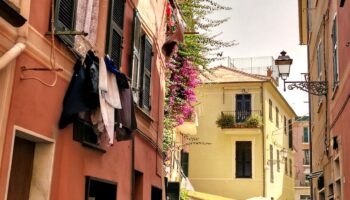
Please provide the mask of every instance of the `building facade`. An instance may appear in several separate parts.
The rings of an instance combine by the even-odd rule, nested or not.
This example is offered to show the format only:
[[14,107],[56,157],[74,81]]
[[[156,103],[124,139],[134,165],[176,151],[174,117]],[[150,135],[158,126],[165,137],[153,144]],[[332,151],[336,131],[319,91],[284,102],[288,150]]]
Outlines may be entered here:
[[209,142],[210,145],[201,146],[197,145],[189,146],[189,152],[188,175],[195,191],[236,199],[247,199],[255,197],[265,197],[269,199],[294,199],[294,165],[292,135],[292,125],[295,113],[278,91],[275,80],[268,76],[250,74],[230,68],[220,66],[212,69],[212,73],[208,74],[206,78],[203,77],[202,83],[196,90],[199,105],[195,108],[198,115],[197,137],[201,141]]
[[306,200],[311,200],[310,189],[310,182],[308,178],[307,178],[310,172],[310,152],[309,145],[310,141],[309,134],[309,120],[308,116],[304,116],[300,117],[296,117],[293,126],[293,142],[295,150],[294,158],[295,164],[295,199]]
[[308,45],[308,55],[310,80],[317,81],[321,81],[327,84],[327,94],[319,96],[310,95],[310,116],[311,144],[310,148],[312,161],[310,178],[312,178],[312,193],[313,199],[346,199],[350,196],[349,175],[349,158],[348,154],[349,150],[349,135],[345,132],[350,127],[346,120],[350,117],[347,111],[349,108],[348,100],[350,88],[348,83],[349,77],[349,46],[348,33],[350,26],[348,22],[349,16],[349,2],[343,0],[335,1],[299,0],[300,35],[301,43]]
[[[164,0],[152,1],[124,0],[62,0],[58,1],[40,0],[11,0],[1,1],[0,28],[0,163],[0,199],[158,199],[162,199],[163,188],[162,183],[163,178],[161,147],[162,141],[164,97],[165,57],[162,51],[162,46],[167,40],[166,34],[167,30],[166,11],[169,2]],[[112,62],[115,76],[130,80],[118,86],[121,98],[126,92],[127,104],[121,99],[122,109],[132,109],[126,105],[133,107],[132,112],[120,111],[124,114],[135,114],[137,126],[124,124],[115,127],[112,119],[112,132],[107,143],[105,131],[99,132],[104,137],[91,134],[97,131],[90,126],[92,122],[79,124],[77,119],[84,115],[80,112],[69,116],[69,123],[59,128],[59,122],[65,106],[69,105],[71,110],[79,110],[81,105],[74,104],[75,100],[70,102],[68,92],[73,90],[78,99],[82,88],[79,84],[82,77],[89,75],[94,85],[94,65],[99,63],[99,70],[107,55]],[[82,60],[86,66],[92,54],[93,59],[90,70],[81,74],[79,70],[85,70],[79,64]],[[97,110],[87,109],[92,120],[93,113]],[[112,113],[107,116],[112,118],[116,110],[112,108]],[[172,7],[176,8],[174,1],[170,1]],[[83,101],[92,99],[82,98]]]

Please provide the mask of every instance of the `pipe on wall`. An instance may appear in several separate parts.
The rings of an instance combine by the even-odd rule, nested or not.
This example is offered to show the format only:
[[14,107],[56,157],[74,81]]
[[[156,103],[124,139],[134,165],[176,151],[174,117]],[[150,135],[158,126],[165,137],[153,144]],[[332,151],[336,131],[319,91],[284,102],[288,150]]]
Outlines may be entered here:
[[16,58],[23,52],[26,47],[25,43],[19,42],[17,43],[3,55],[0,58],[0,70],[2,70],[4,68]]

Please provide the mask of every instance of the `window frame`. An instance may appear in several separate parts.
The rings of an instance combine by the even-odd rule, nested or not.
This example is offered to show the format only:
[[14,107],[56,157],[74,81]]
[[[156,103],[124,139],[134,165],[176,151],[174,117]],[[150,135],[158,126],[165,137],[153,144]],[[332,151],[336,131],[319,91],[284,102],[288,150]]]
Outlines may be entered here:
[[[302,143],[307,144],[309,144],[309,128],[307,127],[303,127],[303,132]],[[307,135],[306,139],[307,137],[307,142],[305,139],[305,134]],[[306,129],[306,133],[305,131]]]
[[333,19],[332,32],[331,36],[332,42],[332,55],[333,63],[332,61],[333,67],[333,76],[332,87],[333,91],[336,89],[339,83],[339,66],[338,47],[338,31],[337,20],[337,16],[336,13]]
[[[54,11],[55,11],[54,15],[54,24],[55,32],[60,31],[73,31],[75,30],[76,20],[76,16],[78,0],[71,0],[73,3],[74,4],[72,9],[73,13],[72,12],[72,17],[68,17],[71,21],[69,22],[73,23],[70,25],[73,27],[67,27],[59,18],[60,13],[62,12],[61,7],[63,0],[55,0],[55,4]],[[74,44],[75,40],[73,35],[56,35],[56,37],[60,39],[64,44],[70,46],[70,47],[74,47]]]
[[[253,177],[253,142],[251,141],[235,141],[235,174],[235,178],[238,179],[252,179]],[[243,158],[242,161],[238,162],[237,156],[238,152],[238,146],[241,146],[236,144],[241,143],[242,146],[247,147],[243,144],[246,143],[250,143],[250,159],[246,160],[245,156],[243,154]],[[246,171],[246,167],[245,166],[246,164],[250,164],[250,175],[245,175]],[[238,174],[238,171],[239,165],[240,163],[242,168],[243,166],[243,174],[241,175]],[[244,152],[248,149],[240,149],[240,153]]]

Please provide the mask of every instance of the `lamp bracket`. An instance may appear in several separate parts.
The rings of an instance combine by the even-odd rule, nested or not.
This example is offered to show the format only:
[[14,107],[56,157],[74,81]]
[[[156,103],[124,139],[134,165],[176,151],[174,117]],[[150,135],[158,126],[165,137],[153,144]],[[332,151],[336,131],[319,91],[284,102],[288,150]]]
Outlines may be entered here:
[[307,81],[284,81],[284,92],[286,89],[286,84],[288,84],[288,86],[287,86],[289,90],[292,90],[296,88],[304,91],[309,93],[313,95],[319,96],[326,95],[328,90],[328,86],[326,81],[311,81],[305,80]]

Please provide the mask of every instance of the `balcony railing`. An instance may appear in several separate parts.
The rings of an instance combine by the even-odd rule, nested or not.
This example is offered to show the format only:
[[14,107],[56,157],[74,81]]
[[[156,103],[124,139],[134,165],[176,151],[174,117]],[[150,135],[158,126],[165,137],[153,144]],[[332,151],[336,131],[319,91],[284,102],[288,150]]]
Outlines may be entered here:
[[261,127],[262,123],[262,114],[261,110],[240,110],[238,111],[223,111],[222,110],[221,115],[217,121],[218,126],[222,128],[257,128]]

